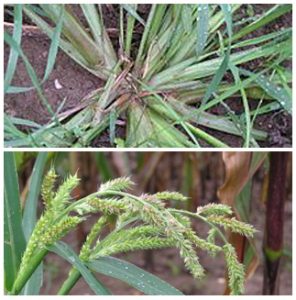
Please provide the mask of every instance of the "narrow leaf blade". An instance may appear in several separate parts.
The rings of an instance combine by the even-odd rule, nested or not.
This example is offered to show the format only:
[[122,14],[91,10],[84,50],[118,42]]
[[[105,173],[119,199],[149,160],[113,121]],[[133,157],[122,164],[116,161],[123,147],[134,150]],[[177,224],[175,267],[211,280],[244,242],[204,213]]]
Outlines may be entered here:
[[206,45],[207,40],[208,36],[209,15],[209,5],[207,4],[202,4],[198,5],[198,10],[197,29],[197,40],[196,51],[198,56],[201,55]]
[[5,287],[7,291],[10,291],[15,280],[21,260],[22,255],[25,249],[26,245],[21,223],[22,218],[21,215],[21,209],[19,197],[19,191],[17,174],[15,162],[12,152],[5,152],[4,155],[4,204],[4,260],[5,282]]
[[[37,157],[30,180],[29,190],[24,209],[23,220],[23,229],[25,236],[26,240],[28,241],[37,221],[37,212],[39,195],[41,187],[43,175],[44,170],[47,159],[47,152],[40,152]],[[33,274],[28,281],[23,291],[23,294],[28,295],[38,295],[42,284],[43,276],[43,267],[41,263],[40,265]]]
[[95,278],[91,272],[78,257],[71,247],[66,244],[62,242],[58,242],[53,246],[49,247],[49,250],[57,254],[63,258],[75,267],[81,274],[92,290],[98,295],[110,295],[110,293],[108,289],[100,282]]
[[161,279],[150,273],[149,273],[130,263],[113,257],[103,257],[99,259],[88,263],[89,268],[92,270],[105,275],[118,279],[127,283],[131,286],[142,292],[147,295],[183,295],[180,291]]

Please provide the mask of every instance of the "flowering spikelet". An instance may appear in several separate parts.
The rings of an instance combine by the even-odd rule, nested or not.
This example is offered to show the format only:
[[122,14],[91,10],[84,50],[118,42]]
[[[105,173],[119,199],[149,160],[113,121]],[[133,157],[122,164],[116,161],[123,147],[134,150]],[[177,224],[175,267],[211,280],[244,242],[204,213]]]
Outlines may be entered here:
[[[183,259],[186,268],[188,269],[195,279],[199,279],[203,277],[204,275],[204,270],[200,263],[192,244],[189,240],[183,239],[178,239],[177,242],[177,246],[180,250],[180,254]],[[176,235],[175,237],[175,242],[176,240]]]
[[184,233],[186,232],[186,228],[181,224],[168,212],[164,208],[160,213],[156,208],[152,206],[144,205],[140,210],[140,214],[142,219],[149,224],[151,224],[163,229],[168,238],[173,240],[176,247],[180,250],[180,254],[184,261],[185,266],[191,273],[195,278],[201,278],[204,274],[204,268],[200,265],[199,260],[193,247],[193,243],[189,240],[184,237]]
[[56,224],[50,227],[50,229],[43,234],[43,235],[39,237],[39,246],[42,247],[48,246],[53,244],[61,238],[73,228],[74,228],[84,219],[74,216],[76,217],[68,217]]
[[217,233],[217,229],[215,228],[211,228],[208,233],[207,241],[210,243],[215,243]]
[[114,240],[123,239],[128,240],[128,239],[144,237],[161,235],[162,231],[163,232],[161,228],[151,225],[141,225],[143,226],[139,226],[115,232],[115,234],[112,234],[112,239]]
[[44,178],[41,189],[41,193],[42,197],[45,207],[49,207],[51,204],[51,202],[54,197],[54,186],[57,176],[57,175],[55,172],[54,168],[50,168],[50,169]]
[[86,240],[81,249],[80,254],[79,256],[81,260],[86,261],[88,261],[90,255],[92,250],[91,249],[93,243],[97,238],[99,234],[107,222],[107,217],[105,216],[103,216],[98,219],[98,220],[93,226],[91,230],[87,236]]
[[231,291],[232,296],[233,295],[239,295],[243,293],[244,291],[244,279],[245,277],[244,266],[238,261],[236,253],[234,247],[230,244],[228,243],[223,246],[223,249],[226,261],[228,273],[229,281],[228,283]]
[[38,249],[39,243],[40,238],[44,233],[49,228],[51,224],[49,218],[46,216],[42,215],[36,225],[33,232],[32,233],[29,240],[25,251],[23,255],[21,264],[20,269],[20,270],[27,265],[37,249]]
[[124,212],[117,216],[116,229],[120,228],[122,227],[124,223],[128,222],[133,219],[135,220],[138,219],[138,213],[130,210],[128,210]]
[[190,230],[186,230],[185,234],[188,239],[196,246],[201,249],[209,252],[214,255],[218,252],[222,250],[222,248],[214,243],[207,241],[197,236],[194,232],[195,231],[188,229]]
[[191,225],[190,218],[186,217],[188,216],[181,215],[183,214],[172,213],[173,217],[181,224],[185,227],[187,228],[191,228]]
[[150,225],[142,225],[144,226],[139,226],[131,228],[115,231],[110,234],[102,241],[100,243],[99,247],[109,247],[109,245],[114,244],[120,244],[126,241],[130,241],[136,239],[155,237],[164,237],[164,234],[160,234],[164,231],[158,227]]
[[253,237],[253,236],[256,231],[252,225],[239,221],[234,218],[226,218],[222,216],[208,216],[208,221],[218,225],[222,226],[226,229],[230,229],[233,233],[234,232],[247,236],[245,237]]
[[105,192],[109,190],[116,191],[124,191],[128,189],[135,184],[129,179],[131,178],[127,177],[121,177],[113,180],[108,181],[100,186],[99,191],[100,192]]
[[210,204],[203,206],[197,208],[197,214],[210,215],[230,215],[233,213],[231,207],[227,205],[222,204],[218,204],[210,203]]
[[42,215],[36,225],[28,243],[24,254],[22,258],[20,269],[21,271],[28,263],[29,265],[30,260],[37,250],[39,250],[45,247],[54,243],[62,237],[79,223],[83,220],[78,217],[68,217],[64,219],[58,223],[53,225],[52,222],[53,222],[52,215],[48,210],[44,215]]
[[147,236],[158,235],[162,233],[162,231],[159,227],[151,225],[142,225],[144,226],[140,226],[126,230],[126,231],[124,234],[129,237],[136,237]]
[[77,174],[73,175],[70,175],[63,183],[58,189],[53,200],[52,201],[52,208],[56,211],[54,212],[60,213],[65,207],[68,202],[71,198],[71,193],[73,189],[77,186],[79,182],[79,177],[78,179]]
[[175,243],[173,239],[169,238],[149,237],[141,237],[141,238],[126,240],[119,243],[111,244],[109,245],[105,245],[102,240],[102,242],[101,247],[99,251],[97,251],[91,255],[92,258],[96,258],[104,256],[112,255],[118,253],[133,251],[139,250],[156,249],[164,248],[169,247],[173,247]]
[[147,205],[143,205],[140,207],[136,208],[136,206],[135,205],[133,209],[137,209],[137,210],[140,214],[141,217],[146,223],[151,224],[158,226],[165,226],[166,224],[166,223],[163,219],[160,214],[157,213],[157,209],[156,209],[152,206]]
[[146,201],[158,207],[159,208],[165,208],[165,203],[156,197],[154,196],[156,195],[145,194],[143,194],[139,197],[142,199],[145,201]]
[[183,195],[182,194],[177,192],[163,191],[164,192],[159,192],[154,195],[157,198],[161,200],[167,200],[182,201],[186,201],[189,199]]
[[93,198],[89,200],[88,201],[88,205],[90,205],[94,210],[95,211],[100,211],[106,214],[119,214],[123,211],[127,210],[127,206],[125,202],[126,201],[116,199],[114,198],[101,199],[99,198]]

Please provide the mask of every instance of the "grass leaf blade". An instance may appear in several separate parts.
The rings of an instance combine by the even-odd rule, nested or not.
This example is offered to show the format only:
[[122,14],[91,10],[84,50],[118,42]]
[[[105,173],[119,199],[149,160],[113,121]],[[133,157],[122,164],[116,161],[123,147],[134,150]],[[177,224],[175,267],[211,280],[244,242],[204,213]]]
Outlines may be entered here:
[[21,209],[19,195],[19,188],[16,167],[14,157],[12,152],[5,152],[4,155],[4,204],[4,261],[5,283],[5,290],[10,291],[16,278],[21,259],[26,246],[25,239],[21,223],[22,218],[21,213]]
[[[14,48],[11,48],[7,64],[7,68],[5,73],[4,86],[4,94],[5,94],[11,82],[14,75],[17,64],[19,54],[18,53]],[[14,6],[14,26],[13,37],[17,44],[20,45],[21,41],[22,33],[22,6],[23,5],[19,4]]]
[[[25,237],[28,241],[37,221],[37,208],[39,196],[40,191],[42,182],[43,174],[45,166],[47,159],[47,152],[40,152],[37,157],[30,180],[29,190],[24,209],[23,220],[23,229]],[[43,267],[41,263],[36,270],[32,275],[24,287],[23,294],[28,295],[38,295],[42,284],[43,276]]]
[[207,4],[202,4],[198,5],[197,27],[197,38],[196,51],[198,56],[201,55],[206,45],[208,35],[209,15],[209,5]]
[[112,257],[104,257],[97,260],[88,263],[89,268],[99,273],[118,279],[127,283],[136,289],[141,291],[147,295],[182,295],[182,293],[178,290],[159,278],[152,274],[147,272],[132,264],[128,262]]
[[97,295],[110,295],[110,293],[108,289],[94,277],[90,270],[89,270],[79,258],[73,250],[66,244],[62,242],[58,242],[53,246],[49,247],[49,250],[57,254],[63,258],[71,264],[76,268],[77,268],[89,286],[96,294]]

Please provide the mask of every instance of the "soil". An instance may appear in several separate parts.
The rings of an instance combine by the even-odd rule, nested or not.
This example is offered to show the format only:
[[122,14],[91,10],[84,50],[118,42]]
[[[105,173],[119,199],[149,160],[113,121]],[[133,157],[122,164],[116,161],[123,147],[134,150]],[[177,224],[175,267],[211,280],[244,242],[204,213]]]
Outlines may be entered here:
[[[125,255],[118,255],[119,258],[129,261],[167,281],[187,295],[219,295],[223,294],[225,286],[225,269],[223,257],[219,256],[214,258],[201,251],[198,253],[202,265],[206,267],[206,277],[199,281],[194,280],[185,269],[177,251],[173,249],[152,251],[152,262],[151,259],[151,251],[148,257],[147,252],[138,251]],[[262,295],[263,273],[262,259],[260,255],[262,247],[263,236],[265,217],[265,208],[262,202],[260,202],[261,186],[261,179],[257,177],[258,180],[254,180],[252,204],[251,222],[259,232],[256,235],[255,242],[260,261],[259,265],[255,273],[247,280],[245,294],[250,295]],[[66,278],[70,268],[69,264],[53,254],[49,254],[46,258],[44,285],[42,289],[42,294],[53,295],[56,293]],[[292,263],[290,258],[284,256],[281,262],[280,273],[280,295],[292,295]],[[102,275],[96,276],[111,290],[114,295],[140,295],[141,293],[122,282]],[[285,215],[285,225],[284,244],[286,250],[292,249],[292,209],[291,194],[286,200]],[[71,291],[70,295],[92,295],[93,293],[81,278]],[[76,232],[72,232],[65,239],[74,249],[78,249]],[[207,232],[207,228],[202,223],[197,223],[195,228],[201,235]],[[95,218],[91,218],[87,223],[90,228],[93,222]],[[207,191],[213,183],[214,182],[208,182]],[[207,203],[208,199],[202,199]],[[85,228],[86,232],[89,228]]]
[[[43,85],[44,93],[55,112],[64,99],[67,99],[61,111],[76,107],[80,100],[93,90],[103,86],[102,81],[83,69],[61,51],[59,51],[54,69],[49,78]],[[259,143],[261,147],[292,147],[292,117],[282,112],[278,111],[258,116],[253,127],[267,131],[268,135],[267,141],[263,143]],[[45,124],[51,119],[48,113],[41,103],[35,91],[18,94],[9,94],[5,95],[4,108],[5,112],[11,116],[22,118],[34,121],[40,124]],[[49,42],[48,38],[38,31],[28,29],[25,33],[22,40],[22,48],[36,71],[39,78],[42,78],[46,64],[49,46]],[[103,5],[106,26],[110,35],[114,45],[118,50],[118,18],[119,13],[117,5]],[[241,147],[243,142],[241,138],[206,128],[201,128],[232,147]],[[291,15],[287,14],[263,29],[253,35],[265,34],[283,27],[290,26],[292,21]],[[16,73],[12,83],[18,86],[30,86],[30,80],[26,72],[23,62],[19,60]],[[108,129],[103,134],[92,142],[91,146],[96,147],[113,147],[110,143]],[[226,102],[236,113],[243,112],[242,102],[239,98],[238,101],[231,100]],[[225,109],[221,104],[212,109],[213,113],[219,115],[225,115]],[[116,137],[125,138],[125,129],[121,126],[116,126]],[[254,5],[254,13],[259,13],[264,10],[268,9],[270,5]],[[141,15],[146,19],[149,9],[149,5],[141,5],[140,10]],[[4,47],[4,65],[6,66],[9,50],[6,44]],[[260,59],[248,65],[249,70],[255,69],[260,63]],[[246,14],[247,6],[243,6],[241,12],[242,16]],[[142,29],[139,25],[136,29],[139,37]],[[209,145],[203,141],[199,141],[201,145],[207,147]],[[257,101],[250,101],[251,108]],[[291,68],[291,63],[289,62],[287,67]],[[7,14],[7,20],[12,19]],[[135,43],[140,41],[136,38]]]
[[[43,85],[44,94],[50,103],[55,112],[64,99],[66,99],[63,110],[67,110],[76,106],[82,98],[95,89],[102,86],[103,82],[95,76],[86,71],[76,63],[63,52],[59,51],[54,69],[49,78]],[[5,97],[4,109],[10,115],[31,120],[41,124],[49,122],[50,116],[41,103],[35,90],[29,92],[17,94],[10,94]],[[50,40],[40,32],[34,30],[34,33],[30,32],[23,37],[22,42],[22,48],[33,66],[39,78],[43,77],[46,65],[48,52],[50,44]],[[13,85],[20,86],[30,86],[30,79],[27,74],[25,66],[23,62],[19,60],[16,73],[13,81]],[[9,50],[5,44],[4,52],[6,58]],[[55,81],[60,85],[59,89],[56,88]],[[7,62],[5,58],[5,68]]]

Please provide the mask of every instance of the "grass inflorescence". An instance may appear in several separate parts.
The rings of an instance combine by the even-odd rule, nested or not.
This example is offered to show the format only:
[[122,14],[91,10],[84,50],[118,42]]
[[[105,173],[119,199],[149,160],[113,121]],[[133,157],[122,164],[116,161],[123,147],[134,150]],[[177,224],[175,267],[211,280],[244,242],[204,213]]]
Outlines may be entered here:
[[[225,237],[224,228],[239,233],[248,237],[252,237],[255,231],[251,225],[239,221],[233,217],[231,208],[225,205],[213,204],[198,208],[196,213],[171,208],[162,202],[169,200],[176,201],[183,201],[185,197],[181,193],[164,191],[151,195],[144,194],[136,196],[128,191],[135,184],[127,177],[115,179],[102,184],[96,192],[76,201],[71,201],[71,192],[77,185],[79,181],[76,175],[70,176],[56,189],[53,182],[57,177],[54,170],[50,169],[44,179],[41,193],[45,202],[45,210],[36,225],[31,235],[24,253],[18,275],[12,293],[19,293],[32,267],[32,260],[34,256],[43,255],[58,241],[81,222],[87,219],[90,214],[100,212],[100,216],[93,226],[80,250],[79,259],[86,264],[96,261],[102,257],[106,257],[120,253],[141,250],[171,248],[177,248],[186,268],[194,278],[199,279],[204,276],[205,271],[199,260],[197,248],[206,251],[210,254],[224,253],[229,276],[229,286],[234,295],[243,293],[244,272],[243,267],[238,261],[233,247]],[[59,294],[67,293],[81,276],[78,269],[74,268],[69,272],[69,277],[61,288]],[[192,227],[191,218],[195,218],[207,224],[210,228],[208,238],[201,237]],[[110,216],[115,223],[110,227]]]

